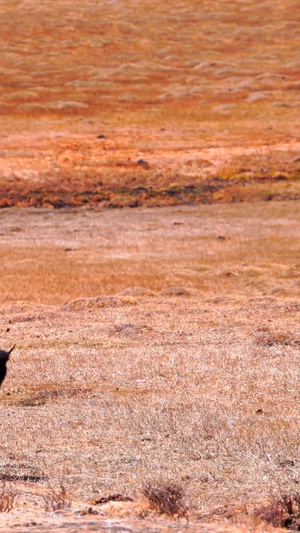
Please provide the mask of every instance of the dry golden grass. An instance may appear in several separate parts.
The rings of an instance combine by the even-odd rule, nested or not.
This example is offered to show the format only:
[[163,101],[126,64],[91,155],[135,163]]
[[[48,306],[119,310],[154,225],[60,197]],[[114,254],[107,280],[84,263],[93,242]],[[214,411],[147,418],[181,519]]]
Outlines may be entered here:
[[[251,205],[243,204],[186,208],[151,210],[138,210],[133,214],[130,210],[98,212],[91,210],[36,211],[2,210],[0,214],[2,231],[0,247],[1,270],[0,279],[2,302],[22,300],[46,304],[59,304],[82,297],[115,295],[124,291],[124,299],[137,296],[144,291],[131,288],[138,286],[154,295],[173,287],[181,287],[193,296],[195,291],[207,298],[231,292],[234,300],[237,292],[244,296],[276,296],[299,297],[299,264],[295,247],[298,237],[298,203]],[[172,297],[172,289],[161,295]]]
[[142,486],[149,483],[175,482],[183,487],[191,518],[209,516],[211,509],[262,501],[270,495],[296,491],[299,477],[298,415],[299,411],[299,262],[299,207],[296,203],[208,206],[97,212],[85,210],[55,212],[11,209],[1,211],[1,290],[3,295],[1,313],[1,348],[17,343],[1,393],[1,475],[32,490],[42,491],[62,483],[71,497],[89,504],[92,500],[118,493],[140,499]]
[[113,120],[115,124],[169,125],[171,123],[214,121],[228,125],[228,116],[238,120],[251,118],[260,122],[262,113],[270,120],[263,128],[272,127],[272,118],[286,128],[286,117],[291,128],[296,124],[295,109],[299,103],[297,92],[298,86],[299,59],[296,46],[298,35],[298,8],[296,0],[273,0],[257,5],[250,1],[232,0],[229,5],[219,0],[201,3],[184,0],[175,3],[169,0],[163,4],[157,0],[144,0],[139,6],[132,0],[117,3],[96,4],[92,1],[64,0],[54,5],[48,0],[38,5],[32,0],[28,0],[25,5],[13,0],[8,5],[1,1],[2,47],[1,111],[7,116],[51,117],[56,118],[73,115],[101,121],[101,126],[114,115]]
[[[299,104],[299,12],[297,0],[235,1],[152,0],[108,2],[70,0],[0,1],[1,52],[0,83],[0,207],[15,207],[0,211],[0,348],[16,345],[1,392],[0,473],[2,511],[13,505],[11,518],[0,516],[0,524],[16,531],[81,527],[81,531],[120,526],[108,518],[127,517],[127,527],[135,532],[180,529],[239,532],[272,528],[259,523],[254,507],[266,509],[285,495],[297,494],[299,483],[299,219],[300,177],[298,116]],[[177,487],[189,509],[190,525],[154,518],[141,494],[144,486],[157,495],[157,487]],[[228,521],[227,525],[205,525],[203,521]],[[60,511],[60,517],[41,516],[46,511]],[[118,493],[127,501],[109,501]],[[91,502],[107,500],[103,506]],[[242,529],[232,525],[244,521]]]
[[[151,0],[96,3],[92,0],[59,0],[55,5],[48,0],[38,4],[32,0],[21,3],[13,0],[9,3],[0,0],[2,33],[0,90],[1,134],[0,170],[0,206],[53,206],[94,204],[106,206],[167,205],[189,202],[218,202],[300,198],[298,112],[299,108],[298,5],[297,0],[268,0],[259,4],[250,0],[195,2],[188,0]],[[148,161],[146,165],[138,164],[140,160]]]

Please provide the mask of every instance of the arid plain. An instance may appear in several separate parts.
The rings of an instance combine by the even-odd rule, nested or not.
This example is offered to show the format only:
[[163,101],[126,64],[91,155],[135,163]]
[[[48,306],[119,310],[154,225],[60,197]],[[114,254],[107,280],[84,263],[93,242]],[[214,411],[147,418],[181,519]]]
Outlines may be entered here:
[[[83,530],[142,531],[264,531],[281,525],[276,499],[289,495],[294,501],[292,527],[300,529],[299,471],[300,223],[299,52],[299,12],[296,1],[266,1],[259,4],[245,0],[223,1],[91,1],[0,1],[1,53],[0,76],[0,289],[0,349],[7,349],[16,343],[1,390],[0,530],[29,531]],[[144,492],[170,486],[178,500],[177,513],[163,515]]]

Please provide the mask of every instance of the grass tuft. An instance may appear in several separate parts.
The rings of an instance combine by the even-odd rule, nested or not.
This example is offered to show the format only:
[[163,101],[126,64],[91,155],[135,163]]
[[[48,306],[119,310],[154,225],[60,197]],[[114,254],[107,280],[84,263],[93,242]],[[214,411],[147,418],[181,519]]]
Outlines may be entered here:
[[160,514],[165,514],[169,516],[187,517],[187,508],[183,500],[184,493],[182,487],[174,483],[164,483],[154,486],[149,482],[143,486],[142,491],[143,495],[147,498],[150,508]]
[[47,512],[56,512],[62,510],[66,510],[70,509],[71,505],[71,499],[64,486],[63,487],[62,483],[58,489],[51,487],[48,489],[47,493],[42,496],[44,503],[46,513]]
[[0,513],[4,512],[9,513],[13,508],[16,496],[17,496],[17,492],[14,486],[13,485],[2,480],[1,482],[0,495]]

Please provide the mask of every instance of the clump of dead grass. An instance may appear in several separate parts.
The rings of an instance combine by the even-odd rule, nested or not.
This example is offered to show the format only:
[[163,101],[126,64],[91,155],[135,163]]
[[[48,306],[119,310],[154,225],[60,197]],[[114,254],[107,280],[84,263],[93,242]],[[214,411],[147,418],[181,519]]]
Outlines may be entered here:
[[186,504],[184,502],[184,492],[181,486],[173,482],[167,483],[160,483],[154,486],[149,482],[143,486],[142,493],[148,500],[150,509],[160,514],[165,514],[173,517],[175,516],[188,518],[187,512],[188,512]]
[[62,510],[66,510],[70,509],[71,505],[71,499],[65,487],[61,484],[58,488],[50,487],[46,493],[42,495],[42,499],[44,503],[45,511],[48,512],[56,512]]
[[13,508],[17,494],[17,491],[15,487],[10,483],[8,483],[2,480],[1,482],[0,493],[0,512],[6,512],[6,513],[10,512]]
[[265,504],[255,510],[255,517],[260,519],[276,527],[286,528],[291,530],[300,531],[300,492],[290,494],[282,495],[279,497],[273,497]]

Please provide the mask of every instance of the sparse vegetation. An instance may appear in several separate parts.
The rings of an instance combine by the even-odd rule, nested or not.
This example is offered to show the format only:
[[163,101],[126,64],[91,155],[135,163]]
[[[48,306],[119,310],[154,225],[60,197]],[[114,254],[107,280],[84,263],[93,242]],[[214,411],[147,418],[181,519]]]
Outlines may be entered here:
[[0,483],[0,512],[3,513],[8,513],[13,509],[15,501],[17,495],[17,491],[15,487],[12,483],[1,480]]
[[270,524],[274,527],[286,528],[291,530],[300,531],[300,492],[294,492],[296,493],[286,494],[279,497],[272,497],[269,502],[259,507],[255,512],[256,517]]
[[[0,265],[0,349],[18,344],[8,364],[8,373],[1,389],[0,467],[3,496],[0,511],[14,511],[1,519],[8,521],[23,509],[72,512],[74,501],[90,504],[77,514],[104,514],[90,507],[91,501],[129,514],[135,507],[137,517],[148,513],[134,501],[141,486],[159,524],[178,516],[190,516],[235,520],[240,510],[265,500],[267,494],[281,487],[285,496],[269,501],[255,516],[279,527],[299,528],[299,297],[299,228],[300,168],[298,128],[299,114],[299,12],[297,0],[243,0],[194,2],[189,0],[64,1],[0,0],[1,25],[0,128]],[[146,479],[176,479],[178,484],[145,484]]]
[[[298,203],[250,205],[198,206],[173,209],[125,211],[96,213],[92,211],[58,212],[52,215],[46,211],[2,211],[1,282],[3,298],[1,310],[3,347],[18,343],[8,366],[8,374],[1,390],[1,412],[6,425],[0,440],[4,473],[20,485],[30,483],[34,490],[44,492],[46,482],[57,488],[62,478],[66,493],[88,503],[99,500],[99,495],[123,494],[134,499],[145,479],[175,479],[182,484],[191,517],[201,505],[204,512],[235,501],[236,508],[248,501],[262,501],[266,496],[266,488],[274,490],[280,485],[288,494],[297,490],[298,425],[297,402],[299,391],[298,375],[299,303],[298,269],[293,250],[298,248]],[[51,495],[47,499],[47,509],[65,505],[64,494]],[[17,241],[11,241],[11,228],[20,228]]]
[[[291,13],[297,13],[297,0],[268,0],[262,4],[232,0],[230,11],[221,0],[212,0],[199,8],[190,0],[177,5],[171,0],[144,0],[142,6],[143,16],[136,20],[136,3],[132,0],[120,1],[116,12],[114,4],[96,4],[92,1],[66,0],[54,9],[51,2],[9,6],[1,0],[3,33],[0,87],[1,141],[0,207],[20,206],[57,208],[92,205],[113,208],[201,203],[291,199],[300,198],[299,145],[297,134],[299,76],[297,23],[291,20]],[[20,47],[15,35],[16,25],[20,41],[26,41],[26,48]],[[271,14],[266,37],[265,13]],[[38,29],[38,36],[30,30],[33,22]],[[61,31],[61,27],[70,27],[70,35]]]
[[187,508],[184,502],[184,491],[182,487],[174,482],[154,484],[147,482],[142,489],[142,493],[147,499],[151,509],[161,514],[165,514],[170,516],[187,517]]
[[64,485],[60,484],[59,488],[49,487],[46,493],[42,495],[42,499],[44,503],[44,507],[46,512],[50,511],[55,512],[62,510],[66,510],[70,509],[71,505],[71,499]]

